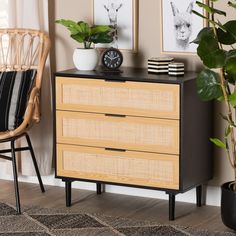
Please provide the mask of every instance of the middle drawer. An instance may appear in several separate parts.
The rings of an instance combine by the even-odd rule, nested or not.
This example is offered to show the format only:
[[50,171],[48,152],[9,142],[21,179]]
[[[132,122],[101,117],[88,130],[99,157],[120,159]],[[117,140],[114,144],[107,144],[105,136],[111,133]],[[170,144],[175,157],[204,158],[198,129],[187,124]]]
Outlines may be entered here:
[[67,144],[75,144],[99,147],[105,147],[139,151],[173,154],[179,154],[179,120],[169,120],[150,118],[132,117],[128,116],[122,117],[116,117],[104,114],[100,114],[77,112],[57,111],[57,142]]

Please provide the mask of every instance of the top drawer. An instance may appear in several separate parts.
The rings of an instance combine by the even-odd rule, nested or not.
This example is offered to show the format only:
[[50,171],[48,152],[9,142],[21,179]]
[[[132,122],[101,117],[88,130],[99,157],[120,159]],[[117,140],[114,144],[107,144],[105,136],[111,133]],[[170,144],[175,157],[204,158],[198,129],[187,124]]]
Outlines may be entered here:
[[179,119],[179,85],[175,84],[148,83],[140,82],[112,82],[103,80],[57,77],[56,80],[56,103],[57,109],[75,111],[122,114],[127,115],[150,117],[166,118],[175,119]]

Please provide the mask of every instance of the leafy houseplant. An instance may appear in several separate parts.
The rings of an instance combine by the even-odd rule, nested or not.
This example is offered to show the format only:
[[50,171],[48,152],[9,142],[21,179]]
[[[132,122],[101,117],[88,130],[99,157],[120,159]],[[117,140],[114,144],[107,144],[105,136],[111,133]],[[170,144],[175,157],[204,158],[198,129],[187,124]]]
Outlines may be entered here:
[[92,48],[94,44],[103,43],[111,43],[113,40],[113,29],[111,26],[105,25],[93,25],[91,26],[87,23],[83,21],[77,22],[70,20],[60,19],[55,22],[64,26],[70,31],[71,37],[71,38],[80,43],[83,43],[84,49],[81,49],[77,48],[74,52],[73,58],[75,66],[80,70],[93,70],[96,66],[98,61],[98,57],[96,49]]
[[105,25],[89,26],[89,24],[85,22],[81,21],[77,23],[77,22],[70,20],[60,19],[62,20],[57,20],[56,23],[58,23],[66,27],[70,32],[73,39],[80,43],[83,43],[85,49],[90,49],[92,45],[92,44],[103,43],[111,43],[113,40],[112,32],[113,28],[111,26]]
[[[226,125],[223,139],[213,138],[211,140],[215,145],[225,150],[230,164],[234,172],[234,179],[232,182],[222,185],[222,194],[221,207],[222,219],[226,226],[236,230],[236,139],[235,135],[236,127],[235,115],[236,101],[236,50],[235,46],[236,40],[236,20],[231,20],[224,24],[221,23],[217,18],[218,15],[226,16],[226,12],[214,8],[214,2],[218,2],[221,0],[209,0],[209,6],[198,1],[196,3],[206,11],[210,16],[205,16],[193,10],[195,14],[205,19],[210,23],[208,27],[203,28],[199,33],[194,43],[198,44],[197,53],[205,66],[198,76],[197,81],[197,92],[204,101],[216,100],[225,104],[226,110],[225,114],[221,114],[222,119],[226,121]],[[228,2],[228,7],[236,8],[236,0],[232,2]]]

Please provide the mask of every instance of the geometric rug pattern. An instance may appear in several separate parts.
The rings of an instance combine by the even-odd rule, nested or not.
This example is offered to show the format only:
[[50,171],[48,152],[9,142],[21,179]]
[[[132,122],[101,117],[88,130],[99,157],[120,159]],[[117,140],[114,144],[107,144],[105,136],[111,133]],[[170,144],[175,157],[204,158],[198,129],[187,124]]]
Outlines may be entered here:
[[161,225],[156,222],[140,221],[136,221],[127,219],[95,214],[90,214],[67,211],[66,209],[45,209],[37,207],[28,207],[23,209],[23,215],[18,215],[13,206],[6,203],[0,203],[0,235],[9,236],[166,236],[189,236],[193,235],[200,236],[235,236],[236,234],[224,232],[196,231],[186,227],[165,225]]

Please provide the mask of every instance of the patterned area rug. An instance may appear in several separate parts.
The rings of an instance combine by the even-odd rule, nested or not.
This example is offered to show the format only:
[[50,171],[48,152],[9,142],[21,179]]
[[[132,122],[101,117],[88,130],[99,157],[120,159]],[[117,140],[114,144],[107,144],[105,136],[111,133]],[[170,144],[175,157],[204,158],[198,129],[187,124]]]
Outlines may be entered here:
[[51,235],[58,236],[166,236],[184,236],[188,235],[205,236],[235,236],[236,234],[233,233],[221,232],[197,231],[187,227],[164,225],[160,225],[156,222],[138,221],[101,215],[72,212],[65,209],[44,209],[36,207],[23,208],[24,212],[22,215],[17,215],[16,211],[10,204],[0,203],[0,235],[13,236],[47,236]]

